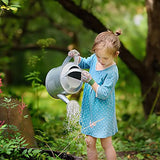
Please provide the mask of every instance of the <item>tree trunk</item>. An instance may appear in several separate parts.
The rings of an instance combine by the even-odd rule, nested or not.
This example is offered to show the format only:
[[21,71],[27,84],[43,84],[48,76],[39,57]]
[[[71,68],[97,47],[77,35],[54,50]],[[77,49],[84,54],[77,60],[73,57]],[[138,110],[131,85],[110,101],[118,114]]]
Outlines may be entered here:
[[157,80],[149,80],[151,79],[143,81],[142,80],[141,85],[142,97],[143,107],[146,118],[150,115],[150,114],[155,113],[158,115],[160,115],[160,87],[158,86],[159,81]]
[[144,63],[145,69],[147,72],[142,73],[148,76],[145,77],[147,78],[141,79],[141,85],[143,102],[143,106],[145,114],[147,117],[150,113],[155,112],[156,114],[160,114],[160,73],[159,75],[160,69],[160,15],[159,11],[160,7],[160,1],[158,0],[146,0],[146,8],[148,16],[148,32],[147,43],[146,56],[143,63]]

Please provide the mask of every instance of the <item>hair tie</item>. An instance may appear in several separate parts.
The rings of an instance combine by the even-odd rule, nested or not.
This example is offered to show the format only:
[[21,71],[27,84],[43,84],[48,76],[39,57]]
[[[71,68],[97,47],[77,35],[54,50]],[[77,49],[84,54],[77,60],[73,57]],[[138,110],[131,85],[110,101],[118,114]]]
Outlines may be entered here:
[[118,36],[122,34],[122,31],[121,30],[117,30],[115,33],[116,36]]

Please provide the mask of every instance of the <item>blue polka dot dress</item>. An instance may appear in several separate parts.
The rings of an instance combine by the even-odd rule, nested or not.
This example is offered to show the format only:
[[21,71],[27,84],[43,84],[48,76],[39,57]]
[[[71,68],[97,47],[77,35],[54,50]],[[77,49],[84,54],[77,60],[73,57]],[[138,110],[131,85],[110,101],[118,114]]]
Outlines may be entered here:
[[80,123],[82,127],[82,132],[83,134],[98,138],[105,138],[111,136],[112,136],[118,131],[117,124],[115,108],[115,86],[118,79],[118,69],[115,63],[114,65],[113,65],[103,70],[96,70],[97,56],[94,54],[92,55],[86,59],[81,57],[81,61],[78,65],[83,69],[89,69],[89,72],[93,78],[99,86],[97,92],[97,94],[88,83],[85,83],[83,94],[82,106],[81,111]]

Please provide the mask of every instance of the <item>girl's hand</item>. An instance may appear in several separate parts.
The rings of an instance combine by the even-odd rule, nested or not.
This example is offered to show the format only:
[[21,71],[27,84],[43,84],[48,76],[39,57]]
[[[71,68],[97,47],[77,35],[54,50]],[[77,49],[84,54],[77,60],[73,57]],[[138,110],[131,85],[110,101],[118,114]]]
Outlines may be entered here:
[[77,50],[73,49],[74,50],[70,50],[68,53],[68,56],[72,57],[79,56],[80,56],[80,54]]
[[83,70],[81,74],[81,79],[82,81],[87,83],[92,86],[95,82],[88,71],[84,70]]
[[81,80],[84,82],[88,83],[92,78],[89,72],[85,70],[83,70],[81,74]]

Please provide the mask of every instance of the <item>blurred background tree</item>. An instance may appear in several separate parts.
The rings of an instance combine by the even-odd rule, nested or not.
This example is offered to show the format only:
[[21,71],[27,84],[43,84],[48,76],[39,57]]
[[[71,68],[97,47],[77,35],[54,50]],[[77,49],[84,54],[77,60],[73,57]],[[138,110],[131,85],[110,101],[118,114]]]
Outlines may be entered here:
[[117,29],[121,28],[124,33],[120,37],[122,44],[120,56],[121,60],[119,60],[118,65],[120,73],[120,80],[118,86],[120,88],[122,87],[134,93],[136,89],[141,90],[143,107],[146,117],[151,113],[160,113],[160,53],[160,48],[159,44],[160,36],[160,13],[159,15],[160,4],[160,0],[138,0],[134,1],[120,0],[86,0],[88,1],[80,0],[27,0],[22,1],[20,0],[1,0],[0,3],[1,8],[0,13],[0,42],[0,71],[4,72],[6,75],[5,81],[6,85],[26,85],[25,76],[32,71],[40,71],[41,80],[44,82],[47,72],[52,68],[61,65],[65,56],[67,56],[68,49],[77,48],[81,53],[81,55],[86,57],[90,55],[90,51],[96,34],[102,31],[109,30],[115,31]]

